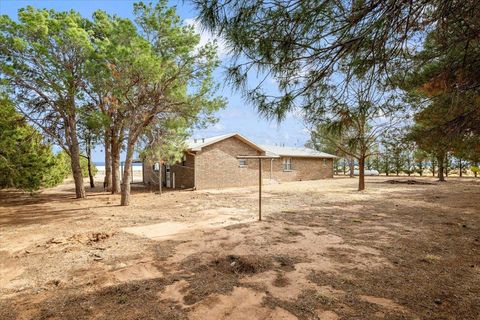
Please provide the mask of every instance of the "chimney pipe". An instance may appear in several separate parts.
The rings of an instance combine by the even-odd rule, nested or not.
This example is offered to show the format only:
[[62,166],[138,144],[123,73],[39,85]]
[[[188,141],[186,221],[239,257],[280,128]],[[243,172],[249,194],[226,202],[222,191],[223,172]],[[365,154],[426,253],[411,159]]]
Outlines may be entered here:
[[202,143],[204,143],[205,138],[202,138]]
[[194,139],[194,143],[197,143],[197,139]]

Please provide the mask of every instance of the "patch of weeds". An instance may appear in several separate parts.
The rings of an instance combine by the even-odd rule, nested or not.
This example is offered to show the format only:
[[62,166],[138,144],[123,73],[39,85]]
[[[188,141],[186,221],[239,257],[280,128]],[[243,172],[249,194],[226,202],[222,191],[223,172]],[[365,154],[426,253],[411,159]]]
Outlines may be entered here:
[[346,290],[344,289],[351,290],[355,285],[353,280],[349,278],[339,276],[334,274],[326,273],[318,271],[312,271],[306,278],[319,286],[331,286],[332,288]]
[[119,304],[123,304],[127,303],[128,299],[129,298],[125,295],[122,295],[118,297],[117,302]]
[[320,227],[323,225],[316,223],[312,223],[308,224],[308,227],[317,228],[315,227]]
[[289,285],[290,283],[289,279],[285,277],[286,276],[282,273],[277,273],[276,277],[273,282],[272,284],[276,287],[285,287]]
[[249,227],[249,224],[243,223],[237,223],[239,224],[234,224],[224,227],[225,230],[232,230],[245,228]]
[[181,241],[165,240],[167,241],[162,241],[155,245],[153,249],[155,256],[156,259],[160,261],[164,261],[171,257],[175,252],[176,247],[181,244],[186,242],[188,241]]
[[4,302],[0,302],[0,319],[18,319],[16,312],[14,312],[13,307],[13,306],[8,303],[5,300]]
[[319,292],[317,292],[314,297],[320,304],[325,305],[330,305],[335,302],[335,298],[321,293]]
[[330,301],[325,296],[320,294],[315,290],[310,289],[308,290],[303,290],[298,297],[294,300],[282,300],[269,295],[264,298],[263,304],[273,309],[276,307],[282,308],[288,311],[300,319],[318,319],[317,315],[316,310],[325,304],[325,302],[330,303]]
[[291,228],[285,227],[284,229],[289,236],[302,236],[304,235],[300,232]]
[[296,264],[302,261],[299,257],[294,257],[286,255],[276,255],[272,257],[279,266],[279,270],[280,269],[284,271],[291,271],[295,270],[295,264]]
[[423,258],[422,257],[421,261],[431,264],[435,263],[441,260],[441,257],[435,255],[429,254],[428,254]]
[[[37,303],[31,303],[31,310],[39,311],[34,317],[39,320],[48,319],[111,319],[113,315],[111,310],[115,311],[114,318],[119,320],[136,319],[153,319],[174,320],[187,319],[186,311],[179,305],[168,301],[159,301],[157,293],[163,291],[167,282],[163,279],[149,279],[151,280],[134,281],[104,288],[100,290],[88,293],[84,292],[75,292],[71,290],[67,290],[57,291],[55,297],[47,299]],[[19,304],[17,308],[20,310],[25,310],[25,305]]]
[[183,268],[194,271],[194,275],[188,279],[189,286],[184,290],[188,292],[184,297],[184,301],[187,305],[191,305],[214,293],[221,294],[226,294],[232,291],[234,287],[239,285],[239,280],[244,276],[263,272],[272,269],[274,266],[272,258],[268,256],[247,255],[243,256],[231,255],[217,258],[209,262],[201,264],[198,259],[194,257],[186,261],[182,264]]

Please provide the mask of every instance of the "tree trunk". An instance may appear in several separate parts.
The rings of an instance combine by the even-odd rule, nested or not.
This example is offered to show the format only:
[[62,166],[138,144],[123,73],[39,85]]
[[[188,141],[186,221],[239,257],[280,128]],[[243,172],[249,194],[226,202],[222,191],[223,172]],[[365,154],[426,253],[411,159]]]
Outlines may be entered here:
[[444,157],[445,156],[441,155],[439,156],[438,157],[438,161],[437,159],[438,165],[438,177],[439,181],[445,181],[444,172]]
[[94,188],[95,187],[93,173],[92,173],[91,154],[91,140],[89,139],[87,139],[86,144],[87,142],[86,150],[87,154],[87,158],[88,172],[89,176],[90,188]]
[[134,145],[135,143],[129,139],[127,146],[127,151],[124,169],[123,173],[123,177],[121,195],[121,206],[128,206],[130,202],[130,191],[131,187],[130,183],[131,177],[131,170],[133,158],[134,149]]
[[75,185],[76,199],[85,198],[85,192],[82,172],[80,162],[80,147],[78,141],[76,126],[75,115],[68,116],[68,119],[65,128],[66,132],[66,136],[68,147],[70,154],[71,166]]
[[112,173],[112,183],[111,192],[112,194],[116,194],[121,192],[121,187],[120,182],[121,184],[120,173],[120,143],[118,139],[118,138],[113,135],[112,134],[111,141],[111,151]]
[[351,157],[349,160],[349,168],[350,172],[349,174],[350,178],[353,178],[354,176],[354,159]]
[[361,156],[359,160],[359,180],[358,191],[361,191],[365,189],[365,177],[364,173],[365,165],[365,157],[363,156]]
[[445,155],[444,169],[445,171],[445,177],[449,177],[448,176],[449,160],[448,155],[449,154]]
[[434,177],[436,176],[435,167],[435,159],[432,158],[431,160],[432,170],[432,176]]
[[110,189],[112,185],[112,162],[111,151],[110,130],[108,129],[106,130],[105,131],[105,139],[104,143],[105,149],[105,174],[104,185],[104,189],[109,190],[111,190]]
[[462,171],[463,167],[462,169],[462,160],[463,159],[459,158],[459,177],[462,177],[462,173],[463,175]]
[[343,173],[345,177],[346,175],[346,162],[344,157],[342,162],[343,164]]

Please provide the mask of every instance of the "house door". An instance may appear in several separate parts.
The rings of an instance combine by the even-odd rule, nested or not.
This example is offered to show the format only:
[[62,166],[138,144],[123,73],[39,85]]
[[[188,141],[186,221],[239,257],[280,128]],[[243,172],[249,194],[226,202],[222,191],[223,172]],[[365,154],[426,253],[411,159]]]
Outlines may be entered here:
[[165,176],[166,182],[166,186],[167,188],[171,188],[171,172],[170,165],[166,165],[166,171],[165,169],[166,173]]

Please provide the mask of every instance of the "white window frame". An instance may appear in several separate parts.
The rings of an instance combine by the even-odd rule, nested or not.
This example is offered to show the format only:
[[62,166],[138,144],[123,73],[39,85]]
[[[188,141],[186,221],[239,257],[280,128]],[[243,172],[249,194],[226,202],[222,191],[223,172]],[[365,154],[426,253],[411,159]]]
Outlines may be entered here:
[[244,168],[248,166],[248,164],[247,159],[243,159],[241,158],[237,160],[239,161],[239,167]]
[[283,159],[283,164],[282,162],[283,170],[284,172],[288,172],[293,171],[292,162],[292,158],[288,157]]

